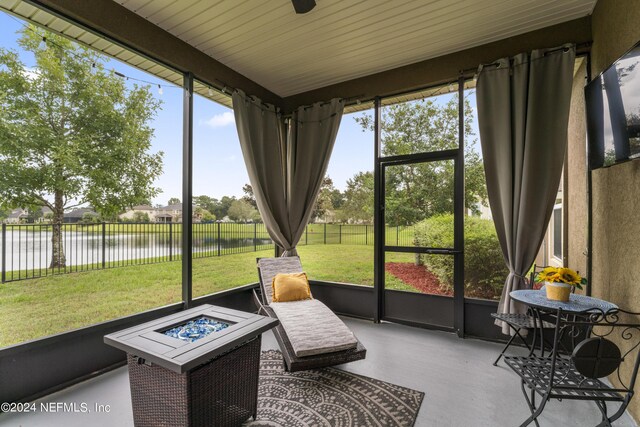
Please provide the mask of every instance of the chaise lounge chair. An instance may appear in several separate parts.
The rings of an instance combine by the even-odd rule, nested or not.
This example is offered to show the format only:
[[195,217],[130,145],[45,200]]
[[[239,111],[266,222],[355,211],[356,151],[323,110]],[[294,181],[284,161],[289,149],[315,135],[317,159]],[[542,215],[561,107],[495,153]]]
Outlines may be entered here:
[[363,359],[366,355],[366,350],[344,323],[325,305],[318,300],[312,299],[290,302],[272,302],[272,281],[278,273],[298,273],[303,272],[299,257],[283,257],[279,258],[258,258],[258,265],[261,296],[254,295],[261,312],[271,317],[279,319],[280,323],[273,331],[283,354],[287,370],[292,372],[331,366]]

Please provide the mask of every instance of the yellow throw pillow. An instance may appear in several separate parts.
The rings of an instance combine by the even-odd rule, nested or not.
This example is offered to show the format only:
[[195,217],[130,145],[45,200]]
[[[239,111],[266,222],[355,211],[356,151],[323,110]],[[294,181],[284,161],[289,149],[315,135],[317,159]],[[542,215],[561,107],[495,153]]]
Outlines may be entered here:
[[273,302],[286,302],[302,300],[312,299],[310,288],[306,273],[277,274],[272,281],[272,298]]

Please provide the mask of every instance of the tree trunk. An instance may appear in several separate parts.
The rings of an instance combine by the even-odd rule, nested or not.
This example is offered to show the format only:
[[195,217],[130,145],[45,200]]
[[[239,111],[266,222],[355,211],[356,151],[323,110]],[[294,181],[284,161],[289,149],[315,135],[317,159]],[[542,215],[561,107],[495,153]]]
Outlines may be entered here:
[[49,268],[53,269],[56,268],[66,268],[66,258],[63,245],[62,230],[64,217],[63,196],[62,192],[55,192],[55,198],[53,214],[53,229],[51,241],[52,245],[52,259]]
[[[414,256],[414,262],[416,266],[420,266],[424,265],[423,258],[420,253],[415,253]],[[419,247],[420,245],[420,243],[417,237],[414,237],[414,241],[413,242],[415,247]]]

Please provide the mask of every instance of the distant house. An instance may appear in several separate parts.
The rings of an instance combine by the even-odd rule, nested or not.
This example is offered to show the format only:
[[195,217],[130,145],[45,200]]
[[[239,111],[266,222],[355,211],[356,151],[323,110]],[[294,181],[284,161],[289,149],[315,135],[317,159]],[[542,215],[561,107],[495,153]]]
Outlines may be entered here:
[[159,208],[159,213],[157,217],[157,222],[169,223],[170,222],[178,223],[182,221],[182,203],[175,203],[177,204],[172,204]]
[[10,224],[37,223],[50,222],[51,220],[49,217],[52,212],[52,210],[47,207],[41,207],[40,209],[41,213],[34,218],[34,216],[30,215],[28,209],[18,208],[14,209],[3,222]]
[[98,218],[99,214],[95,212],[92,208],[78,208],[64,214],[63,223],[77,223],[81,221],[87,214],[93,216],[94,218]]
[[28,216],[28,212],[24,209],[20,208],[18,208],[11,211],[11,212],[4,221],[5,223],[10,224],[17,224],[25,222]]
[[159,214],[159,208],[156,208],[150,205],[140,205],[132,207],[122,214],[118,215],[121,220],[126,220],[130,221],[135,219],[137,213],[141,213],[142,214],[146,214],[151,222],[158,222],[157,217]]
[[[136,214],[139,213],[147,214],[151,222],[166,223],[178,223],[182,222],[182,202],[161,207],[153,207],[149,205],[144,205],[134,206],[119,216],[120,219],[129,221],[135,219]],[[195,204],[193,207],[193,221],[198,222],[202,219],[202,215],[196,213]]]
[[161,213],[155,216],[155,221],[159,223],[163,223],[180,222],[179,220],[174,220],[174,216],[168,213]]
[[[159,222],[171,222],[178,223],[182,222],[182,203],[178,203],[165,206],[158,209],[160,213],[158,215],[156,221]],[[196,207],[194,204],[192,207],[192,220],[195,222],[200,222],[202,218],[202,214],[196,213]]]

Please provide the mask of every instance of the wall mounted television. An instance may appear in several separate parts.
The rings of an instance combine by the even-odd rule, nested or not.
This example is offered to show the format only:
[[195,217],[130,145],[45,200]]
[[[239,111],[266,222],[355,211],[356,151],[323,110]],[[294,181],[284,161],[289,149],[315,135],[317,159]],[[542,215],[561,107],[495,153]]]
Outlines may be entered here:
[[591,169],[609,166],[635,158],[640,158],[640,42],[588,84],[585,88],[585,97],[587,117],[587,132],[589,148],[589,164]]

